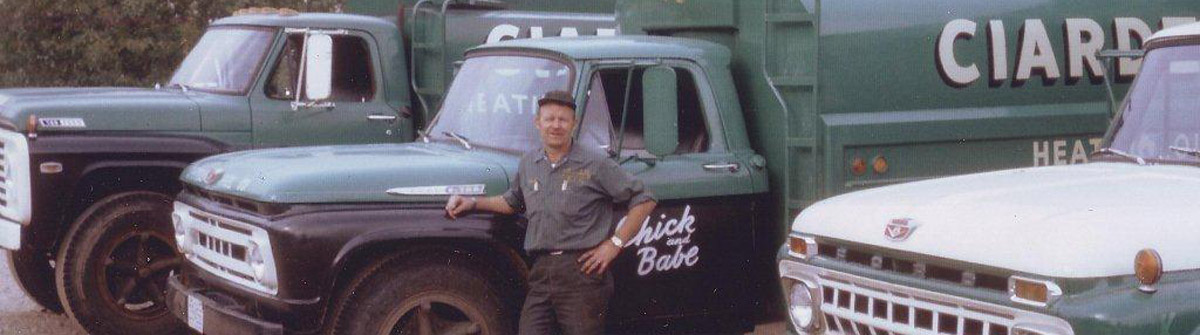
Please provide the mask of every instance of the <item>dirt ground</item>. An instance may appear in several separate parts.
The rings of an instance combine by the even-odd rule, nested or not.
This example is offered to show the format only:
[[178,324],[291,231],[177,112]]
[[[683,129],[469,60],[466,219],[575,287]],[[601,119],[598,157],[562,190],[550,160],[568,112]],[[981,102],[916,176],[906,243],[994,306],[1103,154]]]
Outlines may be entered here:
[[[0,255],[0,289],[0,335],[40,335],[44,334],[65,335],[86,334],[82,329],[65,315],[52,313],[41,309],[27,297],[12,279],[12,275],[4,256]],[[780,322],[759,325],[752,334],[784,334],[784,324]]]
[[24,334],[52,334],[59,335],[86,334],[80,327],[66,316],[45,311],[29,299],[13,280],[4,251],[0,250],[0,274],[0,335]]

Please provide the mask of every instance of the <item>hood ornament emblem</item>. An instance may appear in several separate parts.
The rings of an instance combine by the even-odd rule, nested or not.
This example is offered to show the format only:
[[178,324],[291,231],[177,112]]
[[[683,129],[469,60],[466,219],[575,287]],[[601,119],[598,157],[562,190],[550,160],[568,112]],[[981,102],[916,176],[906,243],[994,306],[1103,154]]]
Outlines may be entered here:
[[898,242],[903,241],[909,238],[914,230],[915,230],[920,226],[910,218],[897,218],[890,221],[885,228],[884,235],[889,240]]
[[210,170],[203,180],[206,184],[211,185],[215,184],[223,176],[224,170],[219,168]]

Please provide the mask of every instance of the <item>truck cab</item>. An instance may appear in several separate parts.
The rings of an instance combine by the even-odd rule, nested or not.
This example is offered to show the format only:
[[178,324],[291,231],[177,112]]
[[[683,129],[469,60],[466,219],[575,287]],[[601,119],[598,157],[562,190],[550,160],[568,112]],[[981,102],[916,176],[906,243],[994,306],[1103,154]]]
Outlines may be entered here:
[[803,211],[793,222],[790,240],[778,253],[780,279],[786,293],[792,332],[800,334],[1045,334],[1197,334],[1200,330],[1200,307],[1195,303],[1200,282],[1195,199],[1200,195],[1200,109],[1200,23],[1160,31],[1147,39],[1141,69],[1097,151],[1091,153],[1091,163],[1073,166],[1017,169],[925,181],[852,193],[824,200]]
[[[92,332],[117,332],[149,326],[160,330],[172,323],[160,298],[167,274],[179,264],[169,226],[170,195],[178,192],[177,174],[190,162],[208,155],[242,149],[334,143],[405,142],[413,138],[407,70],[400,32],[393,23],[371,17],[341,14],[303,14],[285,10],[234,16],[214,21],[168,82],[155,88],[61,88],[0,90],[5,170],[0,225],[0,246],[9,251],[9,260],[19,284],[35,301],[53,311],[67,311]],[[313,97],[301,80],[305,37],[315,34],[329,36],[327,78],[332,95]],[[136,253],[144,254],[149,261],[136,261]],[[103,259],[119,260],[106,266]]]

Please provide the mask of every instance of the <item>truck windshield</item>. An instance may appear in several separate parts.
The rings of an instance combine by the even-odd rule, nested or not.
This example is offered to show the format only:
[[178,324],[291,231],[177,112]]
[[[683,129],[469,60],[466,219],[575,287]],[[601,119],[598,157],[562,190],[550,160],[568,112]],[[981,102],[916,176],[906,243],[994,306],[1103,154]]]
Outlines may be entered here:
[[[509,151],[525,152],[541,147],[539,134],[533,124],[537,108],[536,100],[553,90],[570,90],[573,72],[571,67],[559,61],[545,58],[503,55],[473,57],[465,61],[447,93],[442,106],[428,133],[431,139],[459,141],[455,136],[467,141],[472,145],[489,147]],[[586,120],[580,127],[588,127]]]
[[220,27],[211,29],[204,34],[193,49],[184,60],[169,82],[172,85],[181,85],[187,88],[213,92],[239,94],[245,92],[250,85],[271,43],[274,34],[273,30],[242,27]]
[[1112,138],[1110,148],[1129,153],[1151,162],[1185,164],[1200,164],[1200,45],[1184,45],[1153,49],[1146,55],[1139,76],[1128,94],[1122,115]]

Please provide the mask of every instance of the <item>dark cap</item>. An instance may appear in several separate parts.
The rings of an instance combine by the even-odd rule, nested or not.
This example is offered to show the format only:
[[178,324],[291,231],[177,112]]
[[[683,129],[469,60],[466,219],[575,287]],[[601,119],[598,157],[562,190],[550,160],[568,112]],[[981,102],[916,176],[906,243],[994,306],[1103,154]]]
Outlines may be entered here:
[[573,110],[576,109],[576,105],[571,94],[565,91],[555,90],[546,93],[542,98],[538,100],[538,108],[548,103],[555,103],[567,106]]

